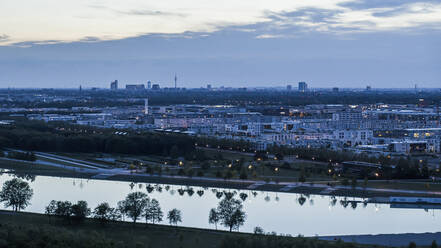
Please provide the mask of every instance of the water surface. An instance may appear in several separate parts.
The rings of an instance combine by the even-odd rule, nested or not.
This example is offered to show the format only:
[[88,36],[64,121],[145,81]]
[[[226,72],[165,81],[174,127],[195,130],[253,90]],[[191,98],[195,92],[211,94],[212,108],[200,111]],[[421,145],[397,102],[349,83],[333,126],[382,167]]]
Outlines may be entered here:
[[[182,211],[183,219],[182,226],[206,228],[215,228],[208,224],[208,214],[210,209],[216,207],[220,200],[216,197],[216,192],[237,192],[235,197],[239,199],[239,193],[245,193],[249,196],[244,202],[244,209],[247,215],[245,225],[239,230],[250,232],[258,225],[268,232],[274,231],[278,233],[296,235],[301,234],[306,236],[325,235],[372,234],[389,233],[416,233],[441,231],[440,210],[408,209],[390,208],[389,204],[367,204],[346,202],[344,197],[333,198],[329,196],[312,195],[308,196],[290,193],[282,193],[242,190],[240,191],[218,188],[211,188],[191,187],[194,193],[191,197],[187,186],[165,185],[102,180],[95,180],[38,176],[27,180],[35,192],[30,205],[25,211],[43,213],[46,205],[52,200],[67,200],[73,202],[80,200],[86,200],[92,209],[102,202],[107,202],[112,206],[116,206],[117,202],[124,199],[129,192],[140,191],[148,193],[149,197],[158,199],[164,213],[175,207]],[[1,174],[0,179],[0,184],[14,177],[12,174]],[[362,198],[345,198],[351,201],[362,201]],[[148,185],[155,188],[150,194],[146,189]],[[203,191],[203,195],[199,196],[197,191]],[[180,195],[181,190],[187,190],[184,194]],[[163,224],[167,223],[164,217]]]

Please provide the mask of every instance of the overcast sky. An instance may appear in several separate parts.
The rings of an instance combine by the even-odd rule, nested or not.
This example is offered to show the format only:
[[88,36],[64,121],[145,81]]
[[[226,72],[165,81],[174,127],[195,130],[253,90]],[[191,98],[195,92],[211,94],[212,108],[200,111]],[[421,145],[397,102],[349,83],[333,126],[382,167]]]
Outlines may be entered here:
[[283,86],[305,80],[312,87],[393,87],[441,87],[441,1],[377,0],[168,0],[155,1],[125,0],[1,0],[0,8],[0,87],[108,87],[110,80],[119,79],[121,87],[127,83],[144,83],[149,80],[160,83],[162,87],[171,87],[175,72],[178,76],[178,87],[200,87],[209,83],[215,86]]

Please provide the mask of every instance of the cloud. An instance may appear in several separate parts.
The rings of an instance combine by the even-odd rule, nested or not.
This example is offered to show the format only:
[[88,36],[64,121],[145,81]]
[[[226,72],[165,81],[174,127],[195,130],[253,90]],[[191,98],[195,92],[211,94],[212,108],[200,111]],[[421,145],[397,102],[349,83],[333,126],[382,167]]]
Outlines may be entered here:
[[9,41],[10,39],[10,37],[8,35],[4,34],[0,34],[0,45],[3,43],[5,43]]
[[337,34],[360,32],[372,32],[395,31],[403,30],[416,32],[420,29],[441,29],[441,4],[430,3],[426,2],[416,2],[378,8],[362,7],[372,5],[361,5],[362,1],[354,1],[358,5],[344,5],[340,8],[334,9],[306,8],[299,9],[291,12],[267,12],[265,16],[271,20],[266,23],[265,31],[269,29],[286,31],[288,28],[297,32],[315,32]]
[[187,32],[198,33],[210,33],[233,28],[246,32],[255,33],[255,37],[285,38],[313,32],[336,35],[360,32],[394,32],[404,30],[414,32],[441,29],[441,2],[433,0],[297,0],[263,1],[256,5],[256,0],[222,0],[222,4],[216,1],[195,0],[190,2],[175,0],[149,1],[127,0],[123,3],[116,0],[79,0],[70,2],[42,0],[39,5],[26,6],[22,10],[20,22],[14,23],[18,15],[13,10],[26,0],[16,0],[5,4],[0,11],[4,23],[13,23],[14,25],[0,25],[0,29],[14,38],[0,40],[1,45],[27,42],[35,44],[57,41],[61,42],[115,40],[149,34],[182,34]]
[[258,39],[268,39],[281,38],[286,37],[282,35],[266,34],[262,34],[255,37]]
[[78,41],[83,42],[96,42],[103,41],[98,37],[89,36],[85,37]]
[[42,40],[40,41],[31,41],[19,42],[11,43],[10,45],[18,47],[22,47],[25,48],[34,46],[39,45],[48,45],[55,44],[64,43],[67,41],[55,40]]
[[117,13],[122,14],[128,15],[143,16],[173,16],[184,17],[188,16],[188,15],[180,13],[166,12],[162,11],[146,10],[136,10],[122,11],[118,11],[116,10]]

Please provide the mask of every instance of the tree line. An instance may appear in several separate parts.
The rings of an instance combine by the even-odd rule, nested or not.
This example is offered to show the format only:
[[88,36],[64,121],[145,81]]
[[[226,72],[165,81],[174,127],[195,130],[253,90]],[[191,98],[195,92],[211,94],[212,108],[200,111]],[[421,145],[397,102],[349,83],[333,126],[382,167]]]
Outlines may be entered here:
[[[35,90],[19,91],[20,95],[25,94],[33,94],[40,93],[54,96],[74,98],[73,100],[47,102],[39,101],[22,101],[16,100],[11,102],[6,100],[0,102],[6,106],[23,107],[50,107],[67,108],[83,106],[88,107],[123,106],[142,105],[144,98],[149,98],[149,103],[153,105],[188,104],[206,104],[210,105],[227,104],[247,106],[254,105],[281,105],[300,106],[312,104],[371,104],[381,102],[391,104],[419,104],[419,99],[423,98],[430,104],[438,104],[441,100],[441,94],[436,91],[419,92],[409,91],[361,91],[357,92],[351,91],[342,91],[337,93],[325,91],[310,92],[257,90],[259,91],[235,90],[211,91],[204,90],[160,91],[127,91],[123,90],[117,91],[101,91],[85,90],[81,91],[75,90]],[[15,98],[14,91],[7,93],[13,98]]]
[[52,123],[50,124],[38,121],[24,121],[16,123],[14,126],[7,128],[4,127],[0,128],[0,147],[7,148],[13,148],[34,151],[63,152],[106,153],[135,154],[147,154],[169,156],[173,153],[174,156],[184,156],[191,154],[195,151],[194,145],[195,141],[192,137],[168,134],[167,135],[148,132],[138,133],[132,132],[126,136],[115,135],[113,129],[96,129],[91,127],[71,125],[64,123]]

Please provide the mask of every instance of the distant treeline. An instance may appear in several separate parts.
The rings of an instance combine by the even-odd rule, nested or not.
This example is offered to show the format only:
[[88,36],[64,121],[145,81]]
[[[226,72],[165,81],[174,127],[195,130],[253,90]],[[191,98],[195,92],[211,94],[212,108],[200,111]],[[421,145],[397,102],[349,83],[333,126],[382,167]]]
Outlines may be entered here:
[[21,149],[31,151],[71,152],[100,153],[143,154],[146,155],[151,154],[168,156],[172,152],[177,156],[184,156],[193,153],[195,149],[194,144],[195,142],[193,138],[181,135],[167,135],[151,133],[130,133],[124,136],[114,134],[114,130],[108,129],[95,129],[90,127],[84,126],[69,125],[65,123],[54,123],[48,124],[38,121],[20,121],[10,127],[4,127],[0,128],[0,147]]
[[[312,104],[370,104],[377,103],[400,104],[440,104],[441,100],[441,92],[436,90],[423,92],[403,91],[343,91],[339,92],[323,91],[301,93],[297,91],[242,91],[238,90],[222,91],[193,90],[177,91],[149,91],[145,90],[137,91],[128,91],[122,90],[118,91],[88,90],[84,91],[72,90],[30,90],[26,91],[12,91],[8,94],[14,98],[14,94],[19,95],[24,94],[37,93],[69,98],[69,101],[45,102],[40,102],[23,101],[19,100],[11,102],[5,101],[0,103],[8,105],[27,107],[52,107],[67,108],[76,106],[93,107],[143,105],[143,98],[149,98],[150,105],[191,104],[229,104],[242,106],[259,105],[281,105],[298,106]],[[424,98],[424,103],[419,100]]]
[[[201,138],[189,136],[181,134],[171,134],[148,132],[139,132],[132,130],[126,130],[128,135],[119,135],[115,134],[116,129],[103,129],[80,125],[74,125],[63,122],[54,122],[46,123],[41,121],[17,120],[13,125],[0,127],[0,148],[14,148],[29,151],[64,152],[103,153],[170,156],[171,158],[183,157],[189,160],[204,160],[205,156],[200,151],[196,149],[196,145],[200,146],[219,147],[226,149],[231,147],[235,150],[241,150],[252,151],[251,146],[248,142],[227,140],[221,140],[213,138]],[[30,159],[34,154],[29,154]]]

